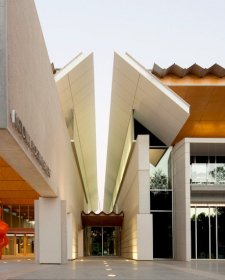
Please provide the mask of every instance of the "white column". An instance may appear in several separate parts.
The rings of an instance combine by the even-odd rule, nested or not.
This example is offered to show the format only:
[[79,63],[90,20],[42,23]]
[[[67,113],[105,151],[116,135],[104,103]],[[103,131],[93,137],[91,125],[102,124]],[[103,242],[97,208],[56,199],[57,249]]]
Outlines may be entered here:
[[5,49],[6,43],[6,20],[5,16],[6,12],[6,1],[4,0],[0,0],[0,33],[1,31],[0,38],[0,128],[6,128],[7,124],[7,110],[6,83],[6,53]]
[[76,258],[76,254],[75,241],[74,242],[75,235],[73,229],[73,218],[72,213],[67,213],[67,259],[70,260],[74,259]]
[[175,260],[187,261],[191,261],[191,239],[190,216],[190,143],[183,140],[174,147],[172,155],[173,155],[173,181],[174,203],[174,256]]
[[66,217],[66,203],[58,198],[45,198],[41,197],[38,201],[35,201],[35,239],[36,261],[39,263],[51,263],[60,264],[65,262],[67,258],[67,250]]
[[82,229],[78,231],[78,257],[82,257],[84,256],[84,252],[83,243],[84,242],[83,238],[84,234],[84,230]]
[[149,185],[150,181],[149,172],[149,136],[145,135],[139,135],[136,143],[138,150],[138,183],[139,193],[138,191],[139,197],[139,210],[137,216],[137,260],[153,260],[153,235],[152,220],[152,216],[150,213],[150,187]]

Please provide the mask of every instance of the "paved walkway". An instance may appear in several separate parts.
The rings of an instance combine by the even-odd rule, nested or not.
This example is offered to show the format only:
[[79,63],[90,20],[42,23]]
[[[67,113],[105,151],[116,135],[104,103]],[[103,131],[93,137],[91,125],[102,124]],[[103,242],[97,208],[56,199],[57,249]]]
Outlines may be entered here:
[[41,279],[66,279],[64,280],[75,279],[85,280],[88,279],[92,280],[111,279],[109,278],[117,279],[158,280],[178,280],[182,279],[187,280],[219,279],[220,280],[225,279],[225,260],[211,261],[198,261],[186,262],[164,261],[135,261],[123,259],[97,258],[85,259],[68,262],[66,265],[37,265],[34,261],[29,259],[11,260],[0,260],[0,280],[13,279],[30,279],[34,280]]

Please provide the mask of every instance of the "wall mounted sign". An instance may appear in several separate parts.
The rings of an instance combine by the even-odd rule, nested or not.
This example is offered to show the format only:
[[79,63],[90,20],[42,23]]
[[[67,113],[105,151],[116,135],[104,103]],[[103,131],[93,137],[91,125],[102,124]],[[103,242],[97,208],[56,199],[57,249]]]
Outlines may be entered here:
[[24,142],[42,169],[47,177],[50,177],[51,175],[51,171],[47,164],[46,163],[37,147],[27,131],[21,120],[16,113],[15,110],[12,110],[11,115],[11,121],[18,133],[22,138]]

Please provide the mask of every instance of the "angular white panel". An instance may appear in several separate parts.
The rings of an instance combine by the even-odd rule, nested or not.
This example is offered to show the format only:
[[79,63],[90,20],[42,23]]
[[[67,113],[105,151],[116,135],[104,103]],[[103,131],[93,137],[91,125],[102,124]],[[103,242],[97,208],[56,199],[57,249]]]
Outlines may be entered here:
[[129,56],[125,55],[121,56],[115,53],[114,57],[114,61],[111,104],[109,134],[106,171],[105,184],[105,199],[104,210],[109,210],[111,198],[110,196],[114,190],[125,142],[126,135],[130,118],[134,109],[134,115],[137,120],[167,145],[170,145],[177,135],[189,116],[189,105],[181,98],[170,89],[164,85],[153,75]]
[[[93,54],[85,55],[81,54],[63,68],[60,72],[56,74],[55,79],[61,100],[66,97],[66,101],[63,105],[64,116],[69,116],[72,107],[74,115],[73,124],[73,136],[82,176],[86,191],[91,202],[92,210],[97,210],[98,206],[97,174],[96,146],[95,115],[94,83]],[[63,92],[60,90],[64,89]]]

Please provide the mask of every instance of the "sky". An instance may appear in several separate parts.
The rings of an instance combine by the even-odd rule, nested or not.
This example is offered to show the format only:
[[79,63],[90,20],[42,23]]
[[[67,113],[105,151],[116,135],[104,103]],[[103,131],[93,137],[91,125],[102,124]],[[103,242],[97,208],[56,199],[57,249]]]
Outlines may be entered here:
[[154,62],[163,67],[167,67],[174,63],[178,64],[183,67],[188,67],[196,62],[203,67],[209,67],[216,62],[225,68],[225,35],[224,31],[225,21],[225,0],[111,0],[35,0],[35,2],[51,62],[58,68],[62,67],[75,57],[79,53],[94,52],[95,81],[97,156],[99,195],[102,204],[105,175],[105,169],[111,89],[112,78],[113,56],[115,51],[122,54],[127,52],[138,61],[147,68],[152,69]]

